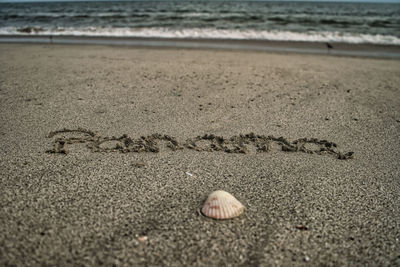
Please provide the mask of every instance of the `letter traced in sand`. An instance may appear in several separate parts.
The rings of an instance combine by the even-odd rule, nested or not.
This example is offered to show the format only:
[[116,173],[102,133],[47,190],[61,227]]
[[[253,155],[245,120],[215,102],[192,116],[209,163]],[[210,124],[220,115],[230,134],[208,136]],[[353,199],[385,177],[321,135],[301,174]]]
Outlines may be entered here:
[[353,152],[343,153],[337,150],[337,144],[326,140],[321,140],[314,138],[303,138],[290,142],[282,137],[277,138],[273,136],[257,135],[253,133],[242,135],[236,135],[227,139],[221,136],[217,136],[212,134],[207,134],[200,136],[181,142],[174,137],[169,136],[156,133],[148,136],[143,136],[136,139],[132,139],[125,134],[120,137],[104,137],[93,131],[80,128],[74,130],[68,129],[64,129],[52,132],[47,136],[50,138],[56,137],[54,141],[54,148],[45,152],[49,153],[68,154],[68,146],[79,143],[85,144],[88,149],[93,152],[119,152],[123,153],[136,152],[151,152],[156,153],[160,151],[159,141],[166,143],[166,147],[173,151],[184,149],[189,149],[197,151],[209,151],[207,152],[221,151],[227,153],[249,153],[249,148],[255,148],[256,152],[263,153],[271,151],[273,147],[278,147],[281,151],[288,152],[300,152],[321,155],[332,155],[339,159],[344,160],[353,158]]

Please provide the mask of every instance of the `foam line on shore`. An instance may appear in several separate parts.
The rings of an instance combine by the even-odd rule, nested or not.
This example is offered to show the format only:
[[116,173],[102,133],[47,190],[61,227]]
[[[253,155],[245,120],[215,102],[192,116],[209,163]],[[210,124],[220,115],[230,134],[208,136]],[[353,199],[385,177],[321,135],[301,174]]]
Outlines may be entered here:
[[168,38],[191,39],[207,39],[248,40],[257,40],[280,41],[294,42],[298,41],[303,42],[336,42],[354,44],[400,45],[400,38],[393,35],[350,33],[322,31],[297,32],[289,31],[280,31],[274,30],[270,31],[260,30],[245,30],[202,28],[185,29],[153,28],[130,29],[132,28],[94,27],[65,28],[61,27],[53,28],[28,26],[20,28],[12,27],[0,27],[0,35],[37,36],[57,36],[61,37],[65,36],[88,37],[109,37],[132,38]]

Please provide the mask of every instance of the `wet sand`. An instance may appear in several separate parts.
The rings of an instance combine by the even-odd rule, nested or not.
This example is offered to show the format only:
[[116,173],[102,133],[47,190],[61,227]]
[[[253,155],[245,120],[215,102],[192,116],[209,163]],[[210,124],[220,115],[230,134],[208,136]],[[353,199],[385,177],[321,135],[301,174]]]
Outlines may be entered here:
[[354,57],[379,58],[400,60],[400,45],[366,44],[332,43],[329,48],[326,42],[283,41],[257,40],[208,39],[198,38],[199,39],[187,38],[151,38],[129,37],[113,37],[63,36],[29,35],[0,35],[0,43],[13,43],[50,44],[77,45],[99,45],[122,46],[163,49],[167,48],[190,49],[205,49],[243,51],[253,51],[275,53],[292,53]]
[[[332,266],[400,266],[400,61],[394,60],[240,51],[165,49],[73,45],[0,44],[0,67],[0,265],[114,265],[122,266],[145,265],[239,265],[280,266],[321,265]],[[219,221],[205,218],[197,213],[209,193],[218,189],[227,190],[247,207],[238,219]]]

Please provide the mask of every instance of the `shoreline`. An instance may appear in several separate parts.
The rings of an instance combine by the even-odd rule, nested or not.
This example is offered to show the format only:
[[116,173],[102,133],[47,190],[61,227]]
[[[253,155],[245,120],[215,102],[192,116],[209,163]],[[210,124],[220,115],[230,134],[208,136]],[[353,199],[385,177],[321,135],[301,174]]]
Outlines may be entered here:
[[97,45],[126,46],[150,48],[169,48],[202,49],[231,50],[240,51],[251,51],[285,53],[290,53],[355,57],[395,59],[400,59],[400,46],[392,45],[368,44],[332,43],[333,49],[329,49],[324,42],[285,41],[255,40],[221,39],[161,38],[123,37],[102,37],[80,36],[52,36],[48,35],[38,36],[10,35],[0,35],[0,43],[52,44],[73,45]]

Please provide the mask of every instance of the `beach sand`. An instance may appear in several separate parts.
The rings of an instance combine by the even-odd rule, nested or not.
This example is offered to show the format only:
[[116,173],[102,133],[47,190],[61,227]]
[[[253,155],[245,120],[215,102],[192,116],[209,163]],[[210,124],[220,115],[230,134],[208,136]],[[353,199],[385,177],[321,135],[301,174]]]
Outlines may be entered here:
[[[296,266],[306,265],[343,266],[400,266],[400,61],[394,60],[275,53],[182,49],[155,49],[78,45],[50,45],[0,44],[0,265],[109,266],[165,265],[170,266],[188,265],[217,266],[225,265]],[[197,213],[209,193],[218,189],[228,191],[246,206],[245,212],[235,219],[219,221],[206,218]],[[269,143],[264,151],[255,151],[259,140]],[[231,149],[217,149],[217,139]],[[167,139],[178,142],[156,141],[157,137]]]

